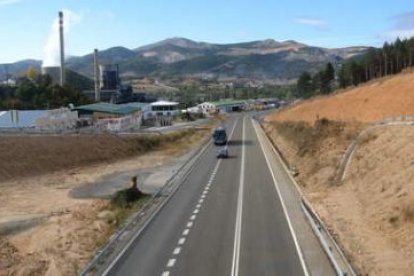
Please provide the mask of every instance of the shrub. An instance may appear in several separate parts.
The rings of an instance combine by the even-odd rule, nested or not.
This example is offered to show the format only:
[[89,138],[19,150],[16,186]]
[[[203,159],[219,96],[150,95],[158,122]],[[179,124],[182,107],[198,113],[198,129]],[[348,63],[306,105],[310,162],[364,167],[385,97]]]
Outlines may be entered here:
[[115,193],[111,200],[111,204],[115,206],[115,207],[124,208],[129,208],[132,204],[138,200],[139,200],[142,195],[142,193],[137,189],[129,188],[127,189],[121,190]]

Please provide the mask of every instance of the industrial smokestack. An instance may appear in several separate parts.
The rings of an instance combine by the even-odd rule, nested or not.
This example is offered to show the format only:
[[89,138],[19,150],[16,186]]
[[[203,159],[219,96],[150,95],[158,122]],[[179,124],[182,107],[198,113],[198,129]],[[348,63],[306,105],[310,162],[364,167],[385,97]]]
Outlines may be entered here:
[[65,68],[64,64],[65,60],[64,53],[64,42],[63,17],[63,13],[61,10],[59,13],[59,28],[60,46],[60,85],[63,86],[65,82]]
[[100,75],[99,68],[98,55],[98,51],[96,48],[94,51],[94,68],[95,86],[95,101],[98,102],[100,101]]

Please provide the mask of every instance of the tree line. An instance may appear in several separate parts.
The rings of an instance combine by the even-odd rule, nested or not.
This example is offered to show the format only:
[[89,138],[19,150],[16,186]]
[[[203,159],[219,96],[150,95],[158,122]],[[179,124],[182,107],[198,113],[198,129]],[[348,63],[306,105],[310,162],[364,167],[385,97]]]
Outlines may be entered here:
[[366,53],[361,56],[348,59],[338,66],[337,71],[333,70],[333,77],[330,71],[332,64],[328,64],[326,68],[313,76],[307,72],[303,72],[300,76],[297,83],[297,97],[306,98],[320,94],[327,94],[337,87],[345,88],[349,86],[355,86],[373,79],[399,73],[405,69],[414,65],[414,37],[402,40],[398,37],[393,43],[385,42],[382,48],[369,48]]
[[300,76],[297,82],[297,88],[295,96],[299,98],[309,98],[315,95],[320,94],[328,94],[334,89],[335,83],[335,70],[332,63],[328,63],[325,68],[312,76],[309,72],[303,72]]
[[29,69],[25,76],[19,77],[16,81],[16,85],[11,86],[7,85],[0,85],[0,110],[6,110],[15,109],[19,110],[38,109],[51,109],[66,106],[70,103],[77,105],[88,103],[91,101],[84,96],[77,87],[70,84],[62,86],[53,83],[51,77],[47,75],[40,74],[33,69]]

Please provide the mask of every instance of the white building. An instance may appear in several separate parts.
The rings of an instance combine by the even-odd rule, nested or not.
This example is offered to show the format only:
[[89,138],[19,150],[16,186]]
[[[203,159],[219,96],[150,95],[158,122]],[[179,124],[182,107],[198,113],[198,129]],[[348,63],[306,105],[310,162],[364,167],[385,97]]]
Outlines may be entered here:
[[179,111],[178,107],[179,103],[175,102],[165,101],[158,101],[152,103],[145,107],[144,112],[144,120],[155,119],[155,118],[164,117],[173,117],[177,115],[178,115]]
[[198,106],[202,111],[203,113],[207,115],[215,112],[216,110],[216,106],[210,102],[204,102],[200,104],[198,104]]

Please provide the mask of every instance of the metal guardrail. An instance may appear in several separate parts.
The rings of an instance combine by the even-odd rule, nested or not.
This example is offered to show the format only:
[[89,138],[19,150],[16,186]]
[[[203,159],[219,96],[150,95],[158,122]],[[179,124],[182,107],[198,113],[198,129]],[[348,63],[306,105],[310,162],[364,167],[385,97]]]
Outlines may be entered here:
[[[347,276],[345,275],[355,276],[357,275],[341,249],[325,226],[322,221],[317,214],[313,209],[303,193],[300,189],[298,184],[291,174],[291,172],[288,168],[285,163],[285,159],[278,148],[273,142],[267,135],[263,128],[262,124],[259,123],[273,150],[279,157],[281,163],[295,187],[297,191],[300,196],[301,202],[301,207],[303,212],[309,221],[313,230],[315,234],[318,238],[332,265],[334,269],[338,276]],[[255,119],[259,121],[256,117]],[[334,253],[336,250],[336,254]]]
[[307,200],[303,198],[301,203],[301,207],[313,230],[315,234],[318,238],[333,267],[335,271],[338,276],[343,276],[350,275],[355,276],[357,275],[350,264],[342,251],[334,239],[324,225],[322,221],[319,217],[313,210],[309,203],[307,203]]
[[374,123],[369,125],[364,129],[360,131],[352,141],[344,153],[336,169],[335,177],[333,182],[338,185],[345,179],[346,173],[353,156],[355,150],[359,144],[364,135],[365,135],[370,131],[377,128],[381,127],[392,126],[410,126],[414,125],[414,116],[410,116],[406,115],[407,116],[390,117]]

